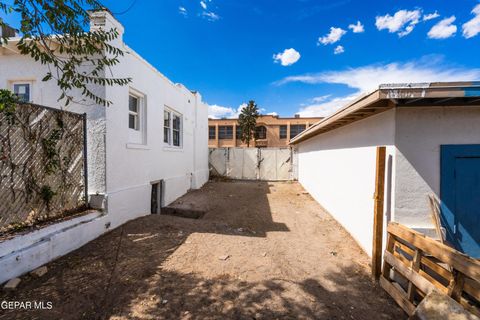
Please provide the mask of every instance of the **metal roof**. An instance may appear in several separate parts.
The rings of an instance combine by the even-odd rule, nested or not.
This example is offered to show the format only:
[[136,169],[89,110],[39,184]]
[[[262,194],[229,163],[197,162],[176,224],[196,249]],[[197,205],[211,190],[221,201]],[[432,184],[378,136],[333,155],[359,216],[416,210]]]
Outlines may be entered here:
[[480,82],[437,82],[433,83],[420,83],[386,84],[380,85],[378,89],[365,95],[361,96],[338,111],[313,125],[290,141],[290,144],[297,144],[314,136],[327,132],[354,122],[396,107],[416,107],[449,106],[480,106]]

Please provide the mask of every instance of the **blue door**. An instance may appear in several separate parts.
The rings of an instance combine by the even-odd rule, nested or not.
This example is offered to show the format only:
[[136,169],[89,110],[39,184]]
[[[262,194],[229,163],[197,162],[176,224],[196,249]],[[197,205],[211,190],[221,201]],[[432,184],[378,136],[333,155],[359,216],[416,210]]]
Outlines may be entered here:
[[443,145],[441,148],[441,190],[442,212],[442,221],[443,225],[447,230],[447,240],[455,246],[458,250],[476,258],[480,258],[480,145]]

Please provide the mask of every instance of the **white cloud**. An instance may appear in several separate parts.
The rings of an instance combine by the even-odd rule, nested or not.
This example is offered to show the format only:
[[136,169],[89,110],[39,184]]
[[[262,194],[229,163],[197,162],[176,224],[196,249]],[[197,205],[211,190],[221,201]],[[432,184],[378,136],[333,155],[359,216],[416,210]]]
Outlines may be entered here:
[[331,27],[328,35],[321,37],[319,37],[318,42],[319,45],[320,43],[324,45],[332,44],[337,42],[348,32],[340,28]]
[[242,109],[242,108],[246,106],[245,102],[244,104],[242,104],[236,109],[230,107],[226,107],[217,105],[209,105],[208,108],[208,114],[209,118],[217,119],[224,118],[238,118],[239,115]]
[[208,10],[208,7],[212,7],[212,0],[201,0],[199,3],[202,8],[202,10],[200,14],[199,12],[199,16],[209,21],[216,21],[220,19],[221,17],[216,13],[211,10],[213,9]]
[[382,30],[387,29],[391,33],[397,33],[401,37],[405,36],[412,32],[416,24],[418,24],[421,16],[421,10],[419,9],[410,11],[406,10],[399,10],[392,16],[388,14],[384,16],[376,16],[376,26],[378,30]]
[[313,103],[319,103],[325,101],[331,97],[331,94],[327,94],[329,95],[325,95],[312,98],[311,101]]
[[217,14],[213,12],[202,12],[201,16],[210,21],[216,21],[220,19],[220,16]]
[[326,117],[343,107],[354,100],[357,96],[357,94],[353,94],[355,95],[350,95],[346,96],[333,98],[323,102],[315,103],[302,107],[301,107],[297,113],[302,117]]
[[287,66],[291,65],[295,63],[299,60],[301,56],[299,52],[292,48],[288,49],[284,49],[283,53],[274,54],[273,56],[274,62],[278,63],[279,62],[280,62],[282,66]]
[[347,27],[352,30],[353,33],[362,33],[366,30],[364,30],[364,25],[359,21],[358,20],[356,24],[351,24]]
[[474,37],[480,33],[480,4],[476,5],[472,11],[472,13],[476,16],[467,22],[462,26],[463,32],[463,36],[468,39]]
[[456,19],[455,16],[451,16],[451,17],[443,19],[433,26],[428,33],[428,37],[432,39],[445,39],[453,36],[457,31],[457,26],[452,24]]
[[333,71],[287,77],[275,83],[280,85],[292,82],[299,82],[313,84],[323,83],[342,84],[362,92],[370,91],[377,88],[380,84],[397,83],[427,82],[450,81],[469,81],[480,80],[480,69],[445,67],[430,57],[426,57],[424,60],[404,63],[376,64],[339,71]]
[[291,82],[300,82],[312,84],[322,83],[341,84],[353,89],[355,93],[342,96],[322,96],[313,98],[309,104],[300,108],[298,113],[302,116],[327,116],[338,110],[354,100],[360,95],[378,88],[379,84],[396,83],[401,83],[447,81],[471,81],[480,80],[480,69],[452,68],[441,66],[437,62],[430,63],[436,60],[429,57],[423,60],[430,61],[428,64],[422,61],[402,63],[393,63],[382,65],[372,65],[340,71],[333,71],[316,74],[287,77],[277,84],[283,84]]
[[276,112],[270,112],[268,113],[267,114],[267,115],[276,116],[278,116],[278,113]]
[[423,17],[423,21],[427,21],[438,18],[439,16],[440,18],[440,14],[436,11],[434,13],[428,14],[424,14]]
[[341,54],[345,52],[344,47],[340,45],[338,45],[334,50],[334,54],[336,55]]
[[185,16],[187,16],[188,12],[186,8],[181,6],[179,6],[178,11],[179,9],[179,13]]

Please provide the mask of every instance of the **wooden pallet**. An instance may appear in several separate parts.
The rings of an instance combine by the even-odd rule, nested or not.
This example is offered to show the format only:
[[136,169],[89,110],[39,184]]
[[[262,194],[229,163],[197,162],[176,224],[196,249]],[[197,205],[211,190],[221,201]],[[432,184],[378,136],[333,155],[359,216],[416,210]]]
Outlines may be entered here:
[[397,223],[389,223],[386,249],[384,253],[382,274],[380,278],[380,284],[404,310],[408,315],[412,315],[418,303],[429,293],[435,290],[448,295],[458,302],[473,314],[480,316],[480,261],[472,258],[455,250],[450,247]]

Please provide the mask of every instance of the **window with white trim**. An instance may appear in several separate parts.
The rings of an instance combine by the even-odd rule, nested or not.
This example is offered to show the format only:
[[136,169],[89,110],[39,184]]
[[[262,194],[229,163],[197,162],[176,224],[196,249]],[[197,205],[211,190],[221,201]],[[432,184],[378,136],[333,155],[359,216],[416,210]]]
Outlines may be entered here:
[[133,95],[129,95],[129,116],[128,114],[129,120],[129,128],[135,130],[140,130],[140,101],[139,97]]
[[182,115],[169,109],[165,109],[164,114],[164,143],[170,146],[177,147],[182,147],[182,136],[183,126]]
[[178,147],[180,146],[181,130],[181,117],[175,114],[173,116],[173,124],[172,128],[173,136],[173,145]]
[[171,139],[170,137],[171,127],[170,122],[171,124],[171,112],[170,112],[166,110],[164,112],[164,141],[166,144],[170,144]]
[[21,102],[30,102],[32,101],[31,96],[31,83],[29,82],[13,82],[12,84],[12,88],[14,93],[18,98]]
[[146,145],[147,141],[147,126],[146,115],[147,117],[146,103],[147,99],[145,95],[138,91],[130,88],[128,99],[128,143],[135,144],[139,144]]

